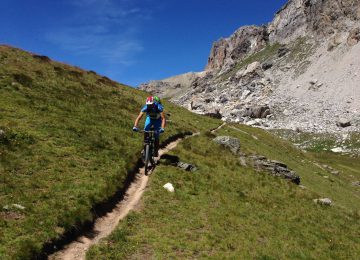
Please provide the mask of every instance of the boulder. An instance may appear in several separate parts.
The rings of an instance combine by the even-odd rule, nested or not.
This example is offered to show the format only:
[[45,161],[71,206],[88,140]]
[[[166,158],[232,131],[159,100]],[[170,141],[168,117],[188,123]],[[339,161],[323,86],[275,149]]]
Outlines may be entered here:
[[244,116],[247,116],[251,118],[265,118],[269,115],[271,114],[270,109],[268,106],[264,105],[265,106],[258,106],[246,108],[246,110],[244,114]]
[[213,140],[213,141],[230,149],[232,153],[236,154],[239,152],[240,148],[240,143],[239,139],[233,137],[227,136],[219,136],[214,139]]
[[260,122],[253,120],[249,120],[251,121],[247,121],[245,124],[249,126],[259,126],[260,124]]
[[223,116],[222,115],[219,110],[214,110],[213,112],[205,113],[204,115],[214,118],[218,119],[222,119]]
[[357,44],[360,40],[360,28],[354,28],[354,29],[350,31],[347,41],[347,42],[349,46],[353,46]]
[[335,48],[342,43],[342,35],[338,33],[337,34],[333,36],[330,40],[328,44],[328,51],[332,51]]
[[286,55],[289,51],[289,49],[284,46],[283,46],[279,48],[278,53],[278,57],[282,57]]
[[271,62],[264,62],[262,65],[262,69],[265,70],[267,70],[273,67],[273,63]]
[[341,118],[336,124],[338,127],[342,127],[343,128],[351,126],[351,121],[345,118]]
[[256,61],[257,62],[254,62],[248,65],[246,69],[243,73],[243,77],[244,76],[251,73],[256,73],[260,70],[262,70],[261,64],[260,63]]

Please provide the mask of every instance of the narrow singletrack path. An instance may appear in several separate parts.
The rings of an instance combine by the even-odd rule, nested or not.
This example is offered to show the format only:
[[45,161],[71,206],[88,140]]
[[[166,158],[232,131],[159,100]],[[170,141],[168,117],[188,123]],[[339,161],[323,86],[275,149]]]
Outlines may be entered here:
[[[149,177],[144,175],[144,167],[139,169],[135,181],[130,186],[126,192],[124,199],[119,202],[111,212],[102,217],[97,219],[95,222],[92,230],[86,234],[78,238],[66,246],[61,250],[49,256],[48,259],[53,260],[81,260],[85,259],[86,253],[91,246],[99,242],[99,240],[108,236],[114,230],[121,220],[125,218],[131,210],[135,208],[139,202],[146,188]],[[180,141],[185,138],[180,138],[169,144],[164,148],[159,150],[159,156],[164,154],[175,148]]]
[[211,129],[211,133],[213,133],[214,135],[214,133],[222,128],[228,124],[225,122],[216,128],[212,130]]

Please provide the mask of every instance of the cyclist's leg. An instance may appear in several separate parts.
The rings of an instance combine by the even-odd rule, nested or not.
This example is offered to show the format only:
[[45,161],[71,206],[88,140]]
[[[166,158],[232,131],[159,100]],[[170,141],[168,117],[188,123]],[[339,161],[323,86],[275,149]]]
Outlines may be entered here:
[[[144,127],[144,131],[150,131],[152,124],[151,120],[148,116],[145,121]],[[145,142],[148,137],[148,134],[146,133],[144,133],[144,140]]]

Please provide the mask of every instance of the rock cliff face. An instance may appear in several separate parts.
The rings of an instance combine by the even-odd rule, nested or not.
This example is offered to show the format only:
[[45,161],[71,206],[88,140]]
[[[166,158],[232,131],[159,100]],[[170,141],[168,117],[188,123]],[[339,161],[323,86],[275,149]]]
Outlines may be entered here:
[[236,61],[242,59],[248,55],[256,52],[260,50],[266,46],[268,40],[268,36],[266,27],[246,26],[239,29],[230,37],[226,39],[222,39],[214,44],[211,50],[210,56],[208,60],[208,64],[205,70],[215,70],[230,66]]
[[267,44],[280,43],[288,43],[300,37],[311,36],[321,40],[339,32],[346,32],[354,26],[359,25],[360,13],[359,1],[353,0],[291,0],[282,9],[277,12],[273,21],[265,26],[248,26],[242,27],[236,31],[233,35],[226,39],[222,39],[214,43],[213,47],[211,51],[206,70],[215,70],[232,63],[264,48]]
[[[318,132],[354,131],[360,129],[360,58],[360,0],[290,0],[282,9],[277,12],[273,21],[263,26],[247,26],[239,28],[230,38],[221,39],[213,44],[205,71],[177,76],[169,79],[143,84],[140,88],[159,95],[169,97],[175,102],[197,113],[219,115],[225,120],[275,128],[290,128]],[[350,120],[350,126],[343,128],[336,125],[339,120]]]

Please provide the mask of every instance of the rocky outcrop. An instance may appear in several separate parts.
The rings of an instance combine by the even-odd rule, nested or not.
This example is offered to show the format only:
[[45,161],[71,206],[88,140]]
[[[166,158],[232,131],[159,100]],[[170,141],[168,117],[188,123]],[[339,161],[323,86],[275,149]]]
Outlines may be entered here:
[[[206,70],[220,70],[262,49],[268,44],[273,44],[277,42],[286,44],[300,37],[311,36],[317,38],[327,38],[339,31],[349,31],[353,24],[356,24],[359,20],[360,11],[359,4],[352,0],[336,0],[332,1],[326,0],[290,0],[282,9],[277,12],[273,21],[267,25],[261,26],[243,26],[228,38],[220,40],[214,43],[210,53]],[[352,31],[350,39],[351,44],[358,42],[359,35],[359,31]]]
[[255,167],[260,170],[265,170],[271,174],[271,175],[284,178],[289,180],[294,183],[298,185],[300,184],[300,177],[295,173],[297,172],[288,169],[287,165],[281,162],[273,160],[268,160],[266,157],[257,155],[254,155],[249,157],[252,161]]
[[276,42],[287,43],[300,37],[303,37],[309,35],[320,38],[325,38],[339,31],[345,31],[360,18],[358,12],[360,5],[353,0],[292,0],[287,3],[280,11],[278,11],[272,23],[270,23],[268,29],[270,42]]
[[240,143],[239,139],[233,137],[227,136],[219,136],[212,140],[214,141],[214,142],[224,146],[228,148],[232,153],[236,154],[239,152],[240,148]]
[[[213,115],[226,121],[247,123],[251,125],[262,127],[296,129],[312,132],[360,131],[360,121],[355,119],[360,117],[360,103],[355,101],[360,99],[360,89],[357,84],[360,80],[360,59],[360,1],[348,0],[290,0],[282,9],[277,12],[273,21],[263,26],[245,26],[240,28],[230,36],[214,43],[204,72],[181,75],[164,80],[151,82],[141,86],[142,89],[161,96],[170,98],[174,102],[196,113]],[[351,126],[340,128],[336,126],[338,118],[351,118]]]
[[224,67],[229,67],[237,61],[242,59],[250,54],[254,53],[264,48],[268,41],[268,35],[267,28],[264,26],[260,27],[256,26],[245,26],[236,31],[232,36],[226,39],[222,39],[214,43],[213,47],[212,47],[206,68],[206,70],[218,70]]

